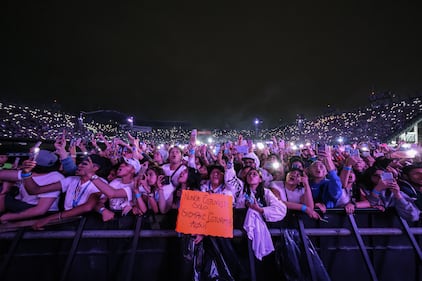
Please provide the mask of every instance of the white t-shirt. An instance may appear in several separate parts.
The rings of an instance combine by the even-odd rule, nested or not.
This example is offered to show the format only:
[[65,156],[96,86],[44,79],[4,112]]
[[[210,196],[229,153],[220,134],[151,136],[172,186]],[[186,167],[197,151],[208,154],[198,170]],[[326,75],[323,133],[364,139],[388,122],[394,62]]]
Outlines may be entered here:
[[[26,190],[22,181],[17,181],[17,185],[19,188],[19,194],[14,198],[16,199],[32,205],[38,205],[40,198],[57,198],[50,207],[48,211],[59,211],[58,204],[60,193],[60,191],[56,191],[43,193],[35,195],[30,195]],[[62,180],[65,178],[60,172],[54,171],[46,174],[34,176],[32,177],[34,181],[37,185],[42,186],[57,182]]]
[[349,190],[345,188],[342,188],[342,192],[341,196],[337,201],[335,207],[343,207],[350,202],[351,202],[352,194],[352,192],[351,187]]
[[110,198],[109,201],[110,208],[113,210],[123,210],[126,206],[130,206],[130,202],[132,201],[132,188],[134,184],[134,182],[133,181],[129,183],[122,183],[122,182],[121,178],[117,178],[113,180],[112,180],[109,185],[115,189],[123,189],[126,193],[126,197],[118,198]]
[[[166,176],[173,176],[171,179],[173,186],[178,186],[178,180],[181,172],[187,168],[186,166],[182,164],[182,165],[180,168],[173,170],[170,169],[170,164],[167,163],[162,166],[163,171]],[[174,176],[173,174],[174,172]]]
[[282,181],[271,181],[270,186],[269,184],[269,188],[273,188],[277,190],[281,194],[283,191],[284,193],[284,182]]
[[[165,185],[163,186],[163,190],[164,200],[165,198],[166,202],[173,193],[175,189],[175,188],[171,183],[167,185]],[[141,185],[140,184],[139,189],[140,194],[146,194],[148,193],[145,188]],[[154,195],[155,200],[158,202],[159,196],[158,190],[157,190]]]
[[[81,184],[80,177],[78,176],[69,176],[62,180],[61,183],[62,187],[62,191],[66,193],[64,204],[64,209],[69,210],[75,207],[86,203],[88,199],[91,194],[100,192],[96,186],[90,181],[85,182],[84,184]],[[105,179],[99,178],[106,183],[108,182]]]
[[304,194],[305,190],[305,188],[295,188],[294,190],[290,190],[284,187],[283,187],[281,191],[280,192],[280,196],[283,201],[286,201],[296,203],[301,203],[301,198]]

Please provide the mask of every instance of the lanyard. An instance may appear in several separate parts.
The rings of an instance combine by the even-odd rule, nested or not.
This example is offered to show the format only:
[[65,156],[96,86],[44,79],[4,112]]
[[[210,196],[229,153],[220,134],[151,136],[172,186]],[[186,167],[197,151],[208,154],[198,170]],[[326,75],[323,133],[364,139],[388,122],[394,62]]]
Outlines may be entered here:
[[72,207],[74,208],[78,206],[79,202],[80,201],[82,196],[85,192],[89,186],[92,182],[91,181],[85,186],[81,192],[80,193],[81,186],[81,182],[80,179],[78,185],[73,194]]

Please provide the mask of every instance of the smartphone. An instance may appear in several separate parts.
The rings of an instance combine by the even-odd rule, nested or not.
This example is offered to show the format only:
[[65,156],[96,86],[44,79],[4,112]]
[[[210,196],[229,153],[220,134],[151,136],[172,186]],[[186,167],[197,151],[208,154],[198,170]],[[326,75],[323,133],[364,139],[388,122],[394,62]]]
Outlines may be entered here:
[[219,155],[218,154],[220,151],[220,144],[216,144],[214,149],[215,153],[215,155]]
[[165,176],[161,181],[162,185],[166,185],[170,184],[170,176]]
[[278,144],[280,149],[285,149],[285,142],[282,138],[279,142],[279,144]]
[[352,149],[350,145],[346,145],[344,148],[344,152],[348,154],[350,154],[350,153]]
[[370,156],[370,152],[368,151],[362,151],[362,157],[369,157]]
[[392,173],[390,172],[383,172],[381,175],[381,179],[385,182],[389,182],[394,181],[394,178]]
[[326,145],[324,144],[318,144],[318,154],[325,153],[326,149]]
[[357,149],[351,149],[350,152],[350,156],[355,157],[359,157],[360,153],[359,155],[359,150]]
[[69,147],[72,147],[76,145],[76,140],[77,139],[73,138],[70,140]]
[[40,150],[40,146],[42,142],[40,141],[39,141],[34,145],[32,153],[30,155],[29,160],[36,161],[36,159],[38,155]]

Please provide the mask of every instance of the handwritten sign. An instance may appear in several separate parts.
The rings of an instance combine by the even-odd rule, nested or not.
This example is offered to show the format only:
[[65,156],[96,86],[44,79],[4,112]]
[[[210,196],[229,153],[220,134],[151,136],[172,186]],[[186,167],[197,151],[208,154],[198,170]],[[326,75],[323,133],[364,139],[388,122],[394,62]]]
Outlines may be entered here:
[[232,238],[233,236],[233,220],[232,197],[227,195],[217,194],[210,194],[206,192],[183,190],[176,224],[176,231],[187,234],[199,234]]

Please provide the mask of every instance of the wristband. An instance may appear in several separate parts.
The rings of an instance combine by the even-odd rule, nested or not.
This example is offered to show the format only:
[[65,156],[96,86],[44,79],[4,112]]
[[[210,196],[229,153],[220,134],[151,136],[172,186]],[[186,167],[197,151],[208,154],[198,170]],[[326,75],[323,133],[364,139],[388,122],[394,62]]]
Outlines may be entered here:
[[27,172],[29,173],[21,173],[21,178],[23,179],[28,178],[32,176],[32,172]]
[[136,192],[135,197],[138,199],[142,196],[141,193],[137,193]]
[[302,204],[301,209],[301,211],[305,213],[307,209],[307,206],[304,204]]
[[381,192],[374,189],[371,191],[375,194],[380,195],[381,193]]
[[189,152],[190,155],[194,155],[195,153],[195,149],[190,149]]
[[344,165],[343,170],[348,171],[352,171],[352,167],[345,166]]

